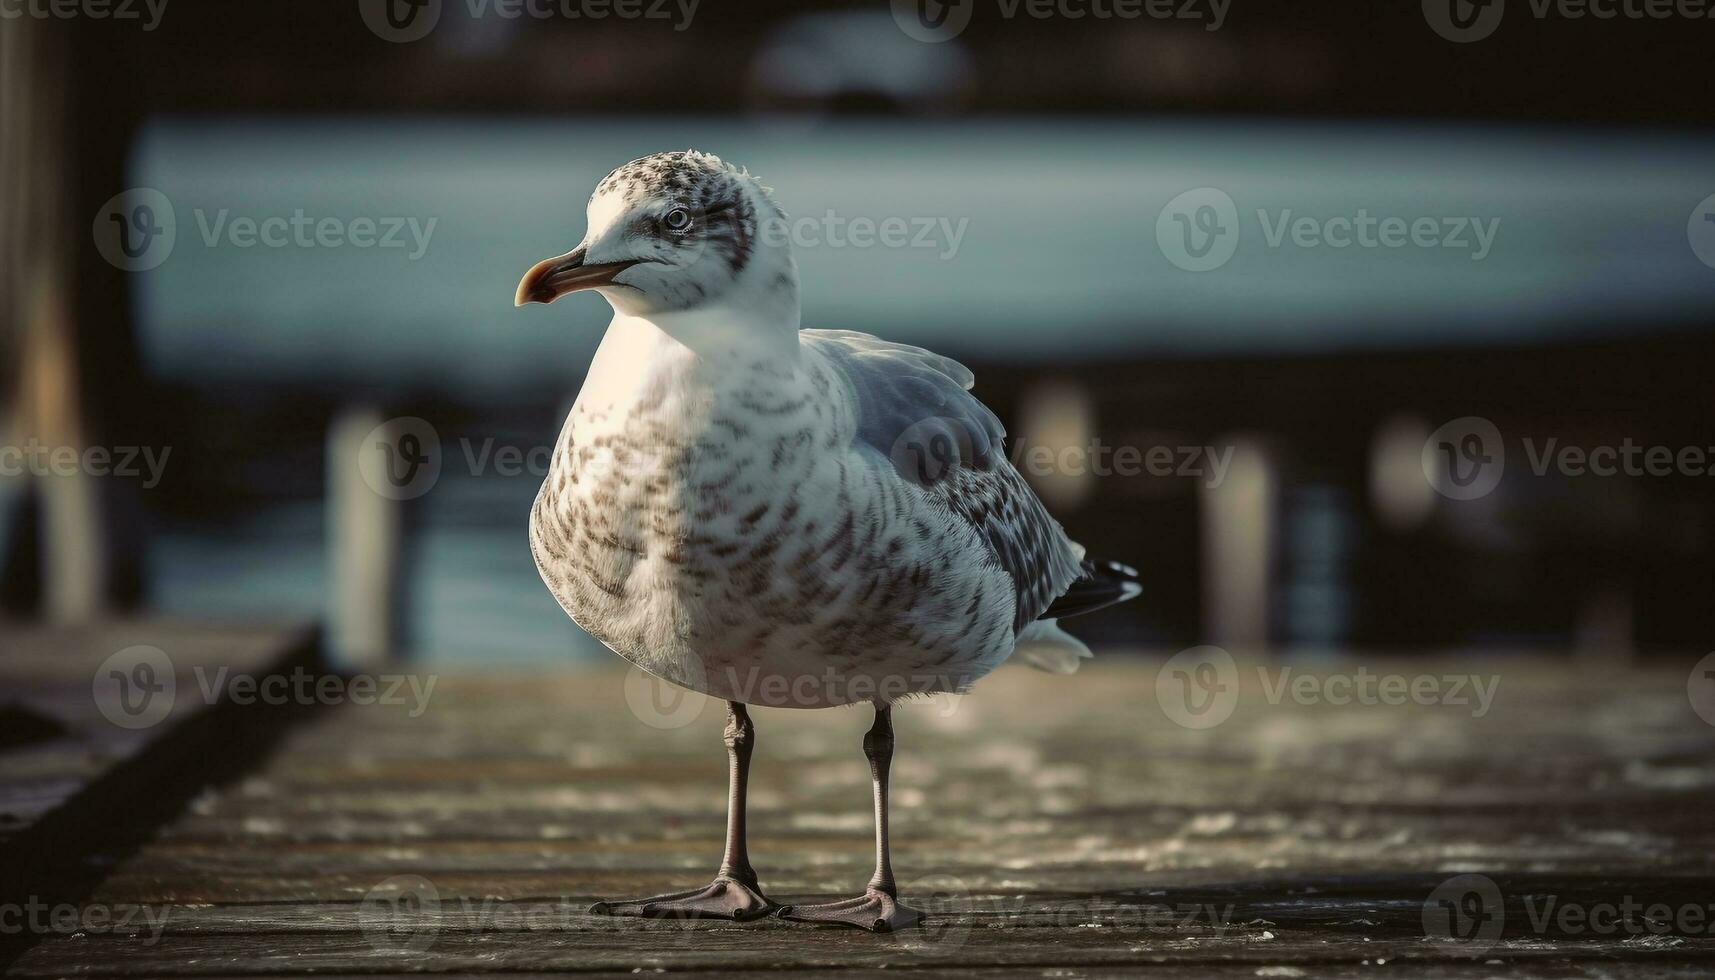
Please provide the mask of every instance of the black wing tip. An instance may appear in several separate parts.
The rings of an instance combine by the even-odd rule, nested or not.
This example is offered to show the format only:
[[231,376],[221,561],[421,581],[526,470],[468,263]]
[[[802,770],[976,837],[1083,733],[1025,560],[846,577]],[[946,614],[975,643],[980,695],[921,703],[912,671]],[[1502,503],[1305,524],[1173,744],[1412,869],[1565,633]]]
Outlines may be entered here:
[[1105,582],[1119,590],[1119,594],[1114,603],[1129,601],[1142,594],[1143,588],[1139,571],[1135,567],[1119,562],[1110,560],[1085,562],[1087,572],[1092,577]]
[[1083,562],[1087,574],[1091,576],[1104,575],[1114,578],[1135,583],[1140,580],[1140,572],[1134,567],[1120,562],[1109,560],[1101,560],[1097,561],[1087,560]]
[[1116,561],[1086,559],[1081,563],[1083,575],[1038,618],[1045,619],[1064,618],[1093,612],[1134,599],[1143,592],[1138,569]]

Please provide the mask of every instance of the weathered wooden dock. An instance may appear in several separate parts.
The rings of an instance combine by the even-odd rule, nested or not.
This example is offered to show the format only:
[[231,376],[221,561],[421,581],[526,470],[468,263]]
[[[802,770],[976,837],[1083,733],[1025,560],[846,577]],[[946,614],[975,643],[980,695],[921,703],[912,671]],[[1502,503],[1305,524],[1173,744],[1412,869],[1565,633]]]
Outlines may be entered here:
[[[1715,967],[1715,729],[1693,710],[1689,660],[1645,668],[1580,668],[1543,658],[1353,659],[1296,667],[1294,675],[1437,678],[1436,704],[1335,704],[1343,687],[1281,688],[1278,667],[1241,663],[1237,707],[1225,722],[1199,731],[1176,723],[1156,691],[1161,658],[1106,657],[1070,679],[1005,668],[966,698],[916,702],[896,712],[900,746],[893,773],[895,863],[907,901],[931,913],[927,927],[884,936],[781,922],[657,922],[589,917],[591,901],[706,884],[722,844],[725,767],[718,702],[658,702],[617,668],[538,675],[419,672],[394,705],[323,705],[272,714],[249,762],[162,814],[142,798],[77,808],[99,777],[68,799],[82,836],[46,835],[63,854],[38,854],[32,887],[61,882],[58,899],[127,920],[123,927],[74,921],[12,936],[7,974],[23,976],[488,973],[818,972],[841,977],[884,966],[926,976],[1120,976],[1145,971],[1188,977],[1415,976],[1709,976]],[[868,775],[859,745],[867,710],[757,711],[749,845],[766,890],[778,901],[841,896],[861,888],[871,862]],[[1489,706],[1453,703],[1450,678],[1471,674],[1496,685]],[[21,835],[51,831],[58,811],[48,806]]]

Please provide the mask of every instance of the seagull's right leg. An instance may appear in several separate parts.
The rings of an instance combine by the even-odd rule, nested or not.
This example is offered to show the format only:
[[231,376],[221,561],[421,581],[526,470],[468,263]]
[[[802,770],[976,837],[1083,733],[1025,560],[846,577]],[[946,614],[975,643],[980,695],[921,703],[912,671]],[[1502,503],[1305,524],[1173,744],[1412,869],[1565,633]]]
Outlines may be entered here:
[[864,738],[863,747],[871,768],[874,799],[876,834],[876,870],[863,896],[825,904],[783,907],[779,914],[784,919],[801,922],[849,925],[875,932],[890,932],[921,924],[923,917],[920,912],[900,903],[890,860],[888,813],[888,777],[895,744],[890,705],[877,705],[873,726]]
[[723,737],[729,754],[729,789],[727,833],[723,860],[713,882],[706,887],[629,901],[599,902],[590,908],[590,914],[655,918],[717,918],[744,921],[764,917],[778,907],[760,892],[757,876],[749,861],[746,843],[746,794],[749,766],[755,738],[754,729],[745,704],[729,701],[729,716]]

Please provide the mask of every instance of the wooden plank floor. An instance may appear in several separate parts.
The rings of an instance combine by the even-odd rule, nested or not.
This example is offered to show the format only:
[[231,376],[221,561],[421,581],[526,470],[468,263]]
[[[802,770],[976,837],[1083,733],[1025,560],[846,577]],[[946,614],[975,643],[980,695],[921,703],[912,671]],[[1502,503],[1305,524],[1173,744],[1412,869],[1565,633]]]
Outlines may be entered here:
[[[1225,722],[1199,731],[1174,722],[1157,691],[1161,659],[1110,657],[1067,679],[1006,667],[967,697],[915,702],[896,711],[899,747],[894,766],[895,863],[906,900],[932,914],[928,926],[888,937],[767,920],[750,924],[645,922],[588,917],[589,902],[705,884],[721,849],[725,769],[721,705],[693,696],[678,713],[656,709],[621,670],[525,676],[436,675],[427,702],[321,708],[285,733],[274,755],[243,780],[202,795],[137,851],[112,866],[87,900],[129,924],[54,932],[10,964],[20,976],[586,972],[590,973],[816,971],[839,977],[878,967],[956,976],[1126,976],[1143,967],[1170,976],[1706,976],[1715,970],[1715,729],[1692,710],[1687,662],[1644,669],[1578,670],[1548,659],[1318,661],[1295,675],[1401,674],[1449,692],[1456,674],[1495,684],[1492,704],[1345,704],[1280,691],[1277,668],[1242,663],[1237,708]],[[777,901],[842,896],[862,887],[871,861],[867,771],[859,746],[868,710],[758,711],[749,844],[766,889]],[[1443,897],[1461,911],[1452,937],[1432,913]]]
[[[103,776],[158,741],[161,736],[208,706],[199,695],[198,678],[223,667],[230,672],[257,674],[280,668],[284,660],[312,645],[312,631],[299,627],[224,627],[157,620],[127,620],[73,627],[41,627],[0,621],[0,712],[4,712],[0,743],[0,846]],[[152,672],[159,666],[161,675],[146,674],[164,693],[170,676],[172,695],[148,699],[124,686],[138,668]],[[129,719],[121,702],[129,699],[138,716]],[[112,723],[108,714],[127,720],[125,725]]]
[[38,940],[63,933],[44,915],[74,913],[115,863],[180,814],[194,796],[255,767],[290,720],[306,713],[291,705],[241,705],[228,698],[217,678],[320,674],[316,630],[302,627],[224,627],[159,620],[122,620],[72,627],[47,627],[0,623],[0,968]]

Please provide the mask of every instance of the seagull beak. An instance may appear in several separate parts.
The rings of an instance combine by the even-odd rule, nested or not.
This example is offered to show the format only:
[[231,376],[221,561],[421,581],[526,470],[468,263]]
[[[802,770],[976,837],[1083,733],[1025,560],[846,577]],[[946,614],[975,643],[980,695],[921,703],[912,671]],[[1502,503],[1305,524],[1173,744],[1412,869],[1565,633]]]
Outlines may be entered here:
[[620,272],[636,264],[637,260],[598,264],[586,264],[586,247],[581,246],[567,254],[537,262],[525,275],[518,286],[514,304],[519,307],[532,302],[548,304],[567,294],[610,284]]

